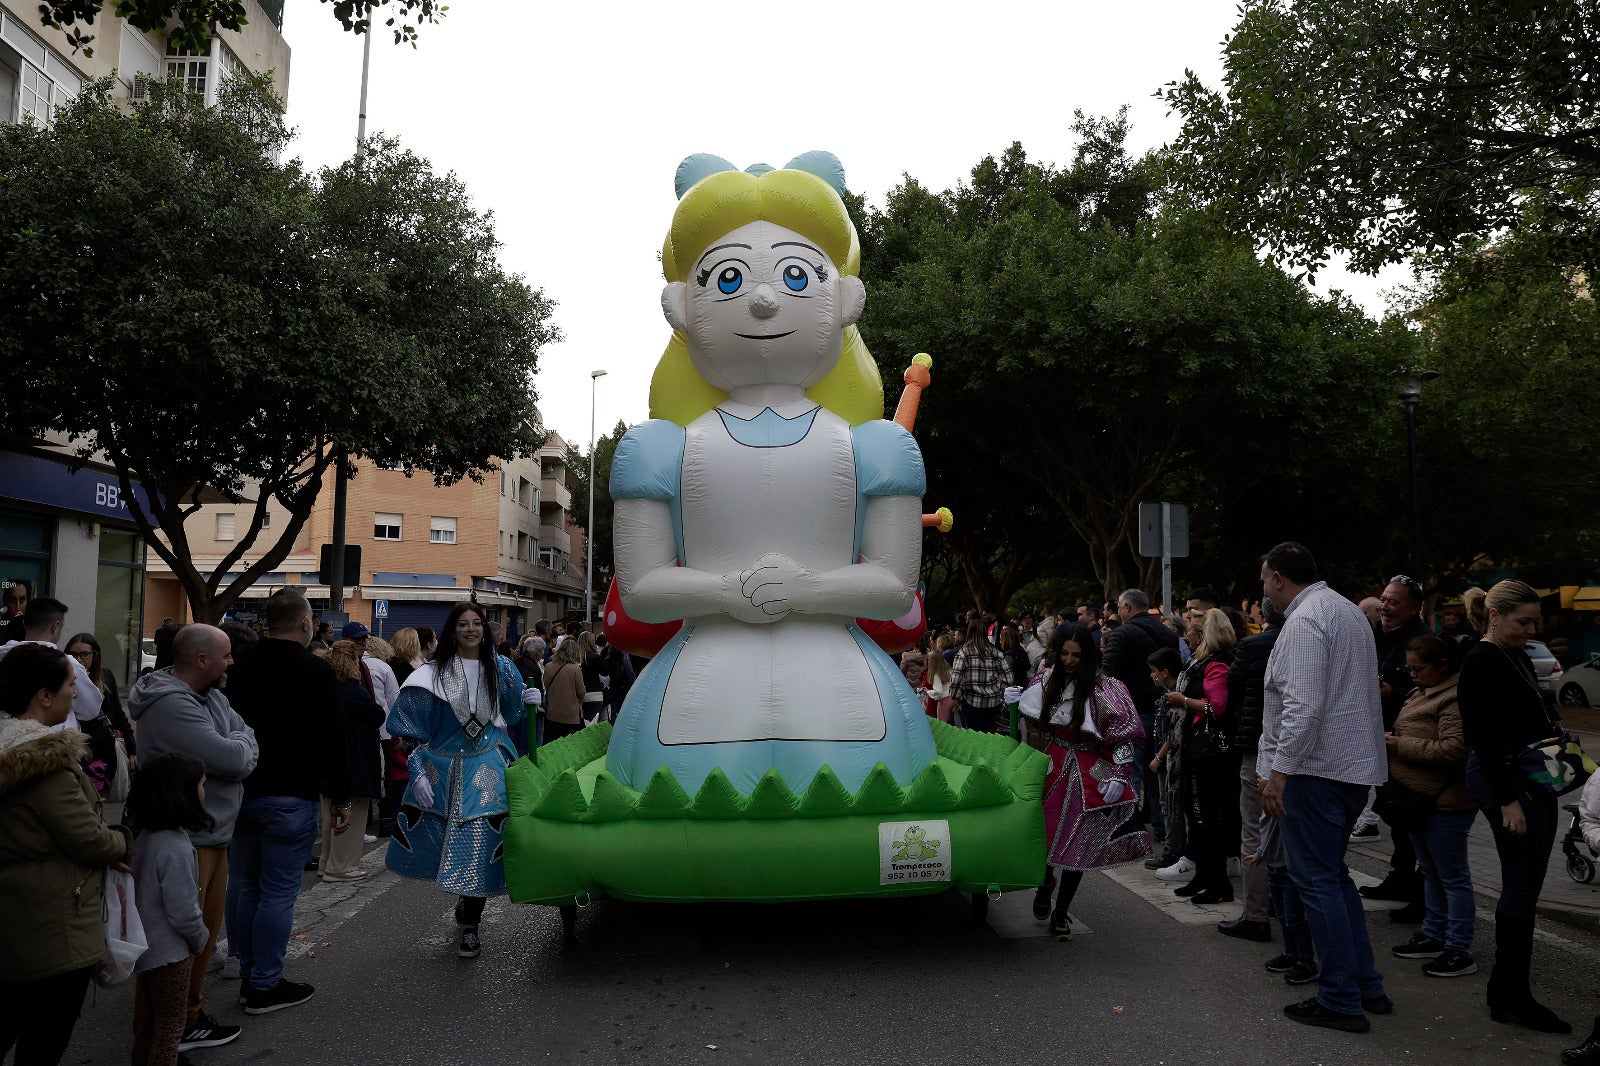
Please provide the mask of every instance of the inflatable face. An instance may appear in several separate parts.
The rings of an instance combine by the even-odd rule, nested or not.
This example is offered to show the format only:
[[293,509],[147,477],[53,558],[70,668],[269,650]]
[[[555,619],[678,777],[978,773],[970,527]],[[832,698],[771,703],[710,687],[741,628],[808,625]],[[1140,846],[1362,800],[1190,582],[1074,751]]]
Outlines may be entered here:
[[789,384],[808,388],[821,382],[839,362],[844,328],[857,322],[865,304],[865,289],[857,276],[843,276],[828,254],[803,235],[770,222],[757,220],[721,236],[690,268],[690,281],[668,283],[662,294],[663,311],[674,329],[686,335],[691,362],[704,380],[729,393],[748,385]]
[[923,471],[919,449],[905,428],[882,419],[881,381],[853,326],[864,308],[858,241],[837,192],[843,181],[834,161],[836,186],[813,170],[714,171],[685,189],[664,252],[663,310],[675,333],[651,391],[673,414],[633,427],[620,443],[612,467],[617,588],[627,615],[643,623],[684,623],[630,689],[607,755],[607,770],[625,785],[641,789],[663,768],[691,793],[716,769],[745,795],[773,770],[798,793],[826,766],[853,791],[879,763],[906,786],[936,757],[926,714],[898,668],[862,631],[856,619],[896,619],[911,608],[920,566]]

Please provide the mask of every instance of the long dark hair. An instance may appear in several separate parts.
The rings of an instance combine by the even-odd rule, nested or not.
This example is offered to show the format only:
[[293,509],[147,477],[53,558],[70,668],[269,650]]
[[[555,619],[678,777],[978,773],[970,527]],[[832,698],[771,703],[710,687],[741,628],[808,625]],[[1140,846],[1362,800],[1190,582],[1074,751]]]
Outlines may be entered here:
[[[1041,725],[1048,726],[1053,709],[1059,701],[1068,681],[1074,682],[1072,709],[1068,729],[1075,733],[1081,728],[1087,713],[1088,702],[1099,679],[1101,656],[1087,627],[1076,623],[1061,641],[1052,641],[1056,658],[1044,686]],[[1080,657],[1077,672],[1069,677],[1061,667],[1059,660],[1060,650],[1068,640],[1075,643],[1080,647]]]
[[199,800],[198,787],[205,774],[203,762],[188,753],[169,752],[141,764],[130,789],[125,814],[130,824],[140,833],[174,829],[196,832],[211,829],[215,823]]
[[497,653],[488,626],[487,611],[474,600],[465,600],[454,605],[445,619],[433,658],[434,664],[441,679],[445,669],[451,661],[459,657],[456,627],[462,616],[469,611],[476,614],[483,625],[483,636],[478,657],[486,672],[484,676],[491,692],[497,689]]
[[86,668],[86,672],[102,694],[106,692],[105,672],[101,647],[95,637],[90,632],[82,632],[73,636],[62,645],[63,650],[69,649],[75,644],[84,644],[92,650],[93,656],[91,662]]

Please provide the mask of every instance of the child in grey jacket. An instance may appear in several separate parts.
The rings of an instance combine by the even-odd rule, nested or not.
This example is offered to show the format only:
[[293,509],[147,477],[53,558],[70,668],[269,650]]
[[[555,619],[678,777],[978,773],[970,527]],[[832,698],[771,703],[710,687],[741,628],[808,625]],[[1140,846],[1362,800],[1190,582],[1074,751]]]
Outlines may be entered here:
[[132,1060],[135,1066],[175,1066],[179,1061],[179,1045],[185,1029],[192,957],[209,939],[198,896],[198,863],[189,832],[209,829],[213,821],[204,808],[204,765],[192,755],[168,752],[143,765],[136,776],[125,813],[138,832],[132,863],[135,880],[135,899],[149,946],[135,967],[134,1043]]

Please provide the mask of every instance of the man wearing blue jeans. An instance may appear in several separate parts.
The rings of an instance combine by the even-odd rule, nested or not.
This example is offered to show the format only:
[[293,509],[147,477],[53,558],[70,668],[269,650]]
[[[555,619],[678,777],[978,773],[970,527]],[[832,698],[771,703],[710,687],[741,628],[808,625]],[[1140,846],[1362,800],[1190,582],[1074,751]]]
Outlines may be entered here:
[[233,876],[228,888],[227,917],[230,945],[238,955],[246,1014],[263,1014],[304,1003],[314,992],[313,986],[283,978],[284,962],[304,867],[318,838],[320,795],[331,799],[336,834],[348,828],[350,771],[337,684],[332,666],[307,650],[313,629],[310,606],[298,590],[290,586],[271,595],[266,606],[267,637],[251,647],[229,673],[229,690],[235,708],[255,732],[261,754],[254,772],[244,783],[244,799],[229,852]]
[[1370,628],[1359,608],[1318,579],[1314,558],[1304,546],[1288,541],[1273,548],[1262,561],[1263,593],[1286,618],[1267,662],[1258,767],[1266,775],[1261,786],[1262,810],[1281,824],[1289,872],[1301,896],[1321,966],[1316,997],[1284,1007],[1285,1015],[1298,1022],[1352,1032],[1368,1031],[1367,1013],[1388,1014],[1393,1008],[1374,963],[1362,902],[1345,864],[1349,835],[1364,806],[1368,789],[1386,780],[1387,769],[1376,655]]

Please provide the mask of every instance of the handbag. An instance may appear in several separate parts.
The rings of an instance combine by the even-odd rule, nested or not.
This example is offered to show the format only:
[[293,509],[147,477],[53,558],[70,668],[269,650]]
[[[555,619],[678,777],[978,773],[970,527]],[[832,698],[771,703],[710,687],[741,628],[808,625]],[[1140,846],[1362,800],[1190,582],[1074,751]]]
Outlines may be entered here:
[[1559,796],[1581,787],[1597,769],[1596,762],[1585,753],[1577,739],[1564,729],[1558,729],[1557,735],[1537,743],[1525,746],[1512,756],[1511,763],[1530,787]]
[[1215,712],[1209,700],[1204,700],[1201,720],[1190,728],[1184,748],[1186,755],[1202,758],[1221,755],[1227,753],[1230,747],[1230,740],[1222,726],[1217,722]]
[[110,868],[106,868],[102,906],[102,917],[105,945],[101,960],[94,975],[95,982],[104,988],[125,982],[133,973],[135,964],[149,947],[135,901],[134,875]]

